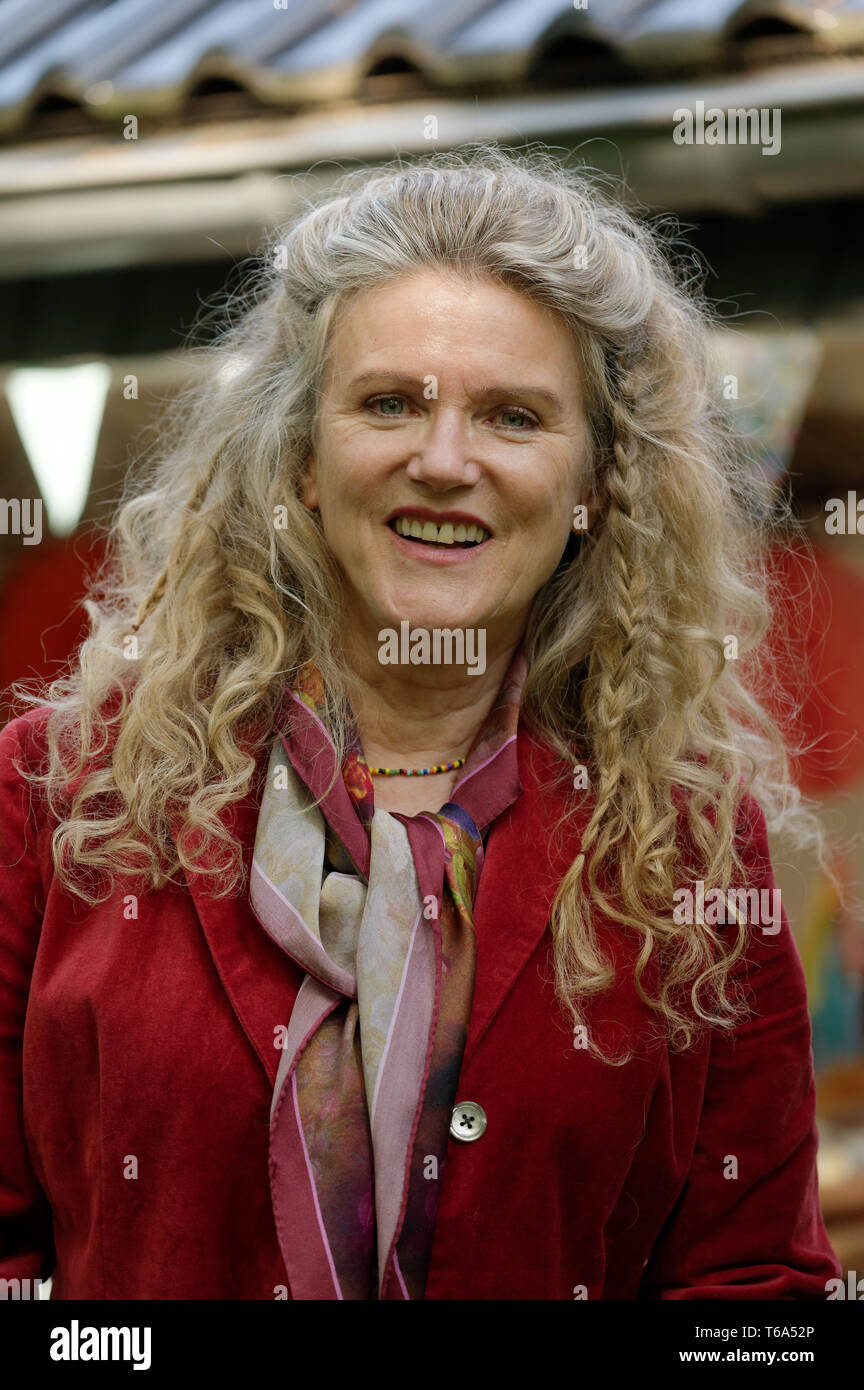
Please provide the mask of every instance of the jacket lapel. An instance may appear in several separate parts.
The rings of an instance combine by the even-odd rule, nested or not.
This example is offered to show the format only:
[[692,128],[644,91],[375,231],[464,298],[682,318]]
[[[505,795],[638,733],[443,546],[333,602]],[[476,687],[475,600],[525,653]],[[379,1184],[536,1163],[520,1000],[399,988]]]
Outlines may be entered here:
[[588,812],[585,800],[560,836],[554,831],[566,805],[559,782],[561,759],[520,725],[517,745],[519,772],[524,792],[490,832],[474,913],[477,942],[477,977],[463,1063],[463,1069],[547,931],[552,899],[563,875],[579,850]]
[[[223,809],[220,818],[224,827],[241,843],[246,884],[232,896],[220,898],[213,896],[213,879],[201,873],[184,869],[188,887],[218,974],[233,1009],[271,1084],[275,1084],[280,1056],[280,1037],[275,1030],[288,1023],[304,973],[277,945],[259,923],[249,903],[248,887],[261,791],[261,779],[265,775],[272,741],[268,740],[257,756],[257,768],[247,796]],[[172,831],[176,843],[178,825]]]

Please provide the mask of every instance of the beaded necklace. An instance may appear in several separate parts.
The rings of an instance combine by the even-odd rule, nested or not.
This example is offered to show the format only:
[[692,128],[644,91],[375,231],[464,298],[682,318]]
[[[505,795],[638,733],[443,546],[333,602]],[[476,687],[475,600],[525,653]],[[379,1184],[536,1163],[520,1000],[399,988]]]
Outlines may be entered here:
[[369,766],[369,772],[373,775],[386,776],[401,775],[412,776],[432,775],[457,770],[465,764],[467,758],[463,757],[454,761],[443,764],[418,769],[406,768],[386,768]]

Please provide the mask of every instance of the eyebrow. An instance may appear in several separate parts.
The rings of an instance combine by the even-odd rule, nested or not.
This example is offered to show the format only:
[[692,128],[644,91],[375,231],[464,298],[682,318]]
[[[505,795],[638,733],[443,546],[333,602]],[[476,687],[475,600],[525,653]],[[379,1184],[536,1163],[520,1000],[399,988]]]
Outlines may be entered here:
[[[476,393],[479,398],[484,399],[496,398],[522,402],[532,399],[538,399],[563,413],[565,407],[559,396],[552,392],[540,387],[522,386],[494,383]],[[426,383],[425,378],[417,378],[408,374],[380,369],[361,373],[351,378],[347,383],[347,389],[382,381],[422,391]]]

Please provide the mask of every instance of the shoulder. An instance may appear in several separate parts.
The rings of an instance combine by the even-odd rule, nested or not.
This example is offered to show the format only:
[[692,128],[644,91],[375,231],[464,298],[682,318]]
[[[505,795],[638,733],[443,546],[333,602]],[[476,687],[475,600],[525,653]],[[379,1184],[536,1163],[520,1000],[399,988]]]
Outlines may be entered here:
[[0,730],[0,748],[4,762],[15,749],[29,759],[45,750],[47,725],[52,711],[50,706],[36,706],[6,723]]
[[[12,777],[23,768],[28,773],[48,770],[49,732],[56,734],[66,762],[67,756],[75,765],[81,742],[79,712],[48,703],[33,706],[8,722],[0,731],[0,768],[3,778]],[[78,777],[84,777],[109,756],[120,727],[118,716],[124,692],[115,686],[91,712],[89,721],[96,747]]]
[[51,711],[49,707],[39,706],[9,721],[0,731],[0,800],[3,804],[4,818],[31,797],[31,784],[27,775],[41,771],[47,751],[47,726]]
[[38,707],[10,721],[0,730],[0,901],[3,905],[0,915],[5,934],[13,913],[15,924],[29,902],[35,912],[44,899],[50,831],[48,827],[42,788],[30,780],[30,776],[43,770],[45,748],[45,729],[50,711],[45,707]]
[[13,816],[42,820],[46,799],[43,787],[36,779],[48,773],[50,765],[49,726],[54,710],[52,706],[42,705],[30,709],[9,721],[0,731],[0,813],[5,818]]
[[[49,800],[45,785],[48,773],[56,794],[62,784],[58,766],[51,767],[49,726],[56,711],[53,705],[38,705],[8,721],[0,730],[0,821],[3,827],[2,841],[5,848],[26,838],[29,829],[41,830],[55,821],[49,812]],[[67,719],[60,722],[60,737],[64,760],[68,754],[74,759],[76,748],[76,723]],[[84,768],[62,788],[63,801],[67,799],[95,764],[85,760]],[[3,853],[3,862],[8,864],[8,853]]]

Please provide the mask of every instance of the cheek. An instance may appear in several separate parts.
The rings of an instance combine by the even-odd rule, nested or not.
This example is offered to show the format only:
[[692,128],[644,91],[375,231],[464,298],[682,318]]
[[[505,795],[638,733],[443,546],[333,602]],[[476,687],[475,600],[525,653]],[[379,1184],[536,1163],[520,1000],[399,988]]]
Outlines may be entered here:
[[340,449],[331,456],[326,483],[326,492],[332,508],[345,512],[365,508],[375,499],[383,471],[379,452],[358,440],[351,444],[343,441]]
[[540,555],[561,548],[566,541],[572,519],[572,505],[569,490],[557,479],[554,484],[538,482],[530,491],[524,491],[514,511],[517,522],[517,534],[523,538],[526,546]]
[[344,524],[348,517],[357,510],[362,491],[362,474],[356,466],[347,467],[337,464],[322,470],[319,478],[322,512],[338,524]]

